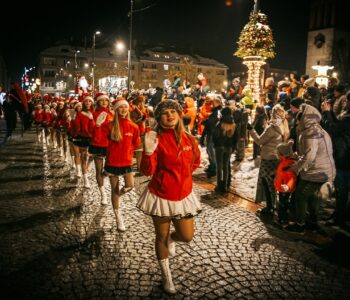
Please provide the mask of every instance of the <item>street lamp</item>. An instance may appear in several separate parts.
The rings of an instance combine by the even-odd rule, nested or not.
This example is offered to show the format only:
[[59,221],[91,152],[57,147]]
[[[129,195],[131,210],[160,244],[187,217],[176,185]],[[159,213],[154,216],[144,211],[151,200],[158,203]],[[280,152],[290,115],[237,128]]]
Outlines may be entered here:
[[133,5],[134,1],[132,0],[130,0],[130,28],[129,41],[128,58],[128,83],[127,88],[128,86],[128,91],[130,91],[130,85],[131,77],[130,79],[131,73],[131,59],[132,41],[132,31],[133,13]]
[[93,36],[92,53],[92,67],[91,71],[92,75],[92,93],[94,97],[95,85],[94,71],[95,65],[95,49],[96,35],[100,35],[102,33],[99,31],[95,31],[97,32],[94,32]]
[[75,50],[74,54],[75,64],[74,72],[75,80],[75,93],[78,94],[78,84],[77,71],[78,67],[77,58],[77,54],[80,53],[80,50]]

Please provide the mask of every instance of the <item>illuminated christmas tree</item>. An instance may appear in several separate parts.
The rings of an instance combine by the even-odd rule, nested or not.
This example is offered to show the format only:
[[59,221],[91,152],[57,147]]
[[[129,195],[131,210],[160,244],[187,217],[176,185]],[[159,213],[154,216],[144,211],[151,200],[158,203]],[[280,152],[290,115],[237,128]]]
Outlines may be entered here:
[[238,43],[238,48],[234,55],[238,57],[244,58],[248,56],[260,56],[264,58],[273,58],[275,55],[274,49],[275,45],[273,38],[272,31],[268,25],[267,16],[261,12],[257,12],[253,11],[250,15],[248,23],[244,27],[240,35]]

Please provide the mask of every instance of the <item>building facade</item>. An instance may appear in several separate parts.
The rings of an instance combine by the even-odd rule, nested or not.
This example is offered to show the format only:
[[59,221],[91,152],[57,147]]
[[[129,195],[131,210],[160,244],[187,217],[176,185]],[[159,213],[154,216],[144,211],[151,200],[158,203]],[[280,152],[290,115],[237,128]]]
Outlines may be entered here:
[[341,81],[349,82],[350,77],[350,73],[349,69],[350,65],[350,40],[349,27],[346,14],[347,14],[346,10],[344,6],[344,2],[337,0],[312,0],[310,8],[310,17],[307,47],[306,74],[313,76],[317,75],[317,71],[311,67],[316,66],[334,66],[332,73],[338,76]]
[[[128,74],[128,67],[127,54],[106,48],[95,50],[95,66],[92,73],[92,49],[76,48],[66,45],[62,45],[46,49],[40,53],[38,71],[41,81],[41,93],[47,93],[66,94],[69,92],[73,92],[77,78],[84,76],[91,84],[93,73],[94,75],[95,89],[99,89],[99,79],[110,76],[119,77],[126,77]],[[137,55],[133,52],[131,56],[130,71],[130,78],[134,88],[146,89],[150,87],[163,87],[164,80],[168,79],[172,82],[175,76],[180,76],[182,80],[186,80],[193,84],[197,81],[197,74],[203,73],[211,90],[221,90],[224,86],[227,76],[228,67],[220,63],[213,59],[202,57],[198,55],[189,55],[166,51],[161,47],[144,50]]]

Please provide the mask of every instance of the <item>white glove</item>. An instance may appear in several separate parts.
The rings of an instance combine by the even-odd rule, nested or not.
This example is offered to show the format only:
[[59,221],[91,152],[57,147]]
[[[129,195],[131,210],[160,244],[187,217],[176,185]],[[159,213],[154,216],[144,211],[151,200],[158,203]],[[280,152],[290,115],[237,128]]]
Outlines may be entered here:
[[284,192],[288,192],[289,190],[289,189],[288,185],[284,184],[282,184],[281,187]]
[[157,132],[154,131],[150,131],[145,134],[144,143],[145,151],[146,155],[151,155],[156,149],[158,145],[158,143]]
[[96,120],[96,126],[98,127],[102,125],[102,122],[103,124],[106,119],[107,115],[108,114],[104,111],[100,113]]

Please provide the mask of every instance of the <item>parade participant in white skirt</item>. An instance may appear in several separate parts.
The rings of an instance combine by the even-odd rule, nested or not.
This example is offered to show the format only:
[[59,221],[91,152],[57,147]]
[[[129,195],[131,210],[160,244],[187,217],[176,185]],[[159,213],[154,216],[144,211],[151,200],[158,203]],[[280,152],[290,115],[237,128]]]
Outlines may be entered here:
[[37,140],[37,142],[42,142],[43,140],[43,136],[42,123],[44,120],[45,115],[45,111],[42,108],[42,104],[38,103],[36,108],[33,112],[33,117],[36,130]]
[[[146,214],[152,216],[156,237],[155,248],[162,274],[164,290],[169,293],[176,293],[172,278],[168,258],[175,255],[175,242],[190,242],[194,235],[194,218],[201,210],[201,204],[193,192],[192,183],[192,173],[200,165],[200,152],[197,142],[194,137],[184,131],[182,120],[182,107],[174,100],[165,100],[157,105],[154,114],[158,124],[156,130],[145,134],[144,152],[141,164],[141,170],[146,176],[153,176],[148,186],[142,194],[136,206]],[[170,225],[172,221],[175,231],[170,234]]]
[[[92,96],[86,96],[83,101],[81,109],[80,107],[80,103],[77,104],[76,109],[77,112],[75,118],[71,123],[72,127],[74,148],[77,171],[77,176],[80,177],[83,175],[84,183],[84,188],[90,188],[90,183],[88,177],[88,149],[94,126],[92,106],[93,100]],[[81,171],[79,164],[81,161]]]
[[[140,143],[140,139],[138,126],[131,121],[129,115],[129,104],[125,99],[116,101],[113,107],[115,112],[113,120],[110,124],[109,129],[109,143],[107,148],[106,163],[104,169],[104,174],[110,177],[111,189],[111,198],[114,211],[116,216],[117,225],[118,231],[125,231],[125,227],[121,211],[121,196],[130,191],[134,185],[134,179],[132,169],[132,164],[134,149],[138,147]],[[125,183],[124,187],[120,189],[119,186],[119,176],[123,176]]]
[[95,97],[96,103],[96,110],[93,115],[95,123],[95,125],[89,147],[89,152],[93,157],[95,165],[96,173],[96,178],[101,196],[101,205],[108,205],[106,193],[104,187],[104,180],[103,171],[104,159],[106,156],[107,152],[109,128],[111,122],[113,118],[113,114],[109,107],[109,99],[108,95],[102,93],[98,93]]

